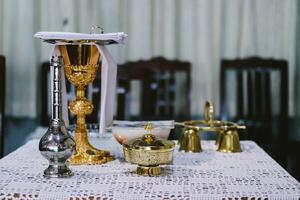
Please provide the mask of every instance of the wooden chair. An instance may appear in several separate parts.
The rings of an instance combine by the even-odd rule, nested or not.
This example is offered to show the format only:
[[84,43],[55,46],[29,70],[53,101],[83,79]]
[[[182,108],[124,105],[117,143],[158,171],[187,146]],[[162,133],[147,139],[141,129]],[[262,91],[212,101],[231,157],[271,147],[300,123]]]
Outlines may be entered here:
[[[132,62],[128,62],[119,66],[118,84],[119,88],[123,88],[124,95],[118,94],[119,102],[117,119],[125,119],[132,115],[125,109],[129,107],[130,100],[128,101],[130,93],[132,93],[130,86],[132,81],[137,80],[141,82],[141,94],[140,113],[138,116],[139,120],[164,119],[174,119],[179,120],[186,119],[184,120],[190,119],[190,85],[191,80],[190,76],[191,66],[189,62],[183,62],[176,60],[168,60],[161,57],[157,57],[149,60],[143,60]],[[184,93],[181,94],[184,100],[182,112],[178,114],[175,113],[176,101],[176,90],[179,84],[184,88]],[[179,83],[176,77],[177,73],[183,73],[185,78],[183,82]],[[121,113],[125,110],[125,113]]]
[[3,157],[4,153],[4,138],[5,140],[4,133],[4,126],[5,108],[5,72],[6,74],[5,67],[5,57],[0,55],[0,158]]
[[[274,153],[276,145],[284,144],[287,138],[288,132],[288,63],[284,60],[264,59],[257,57],[233,60],[222,60],[221,63],[220,100],[221,116],[224,119],[228,119],[229,108],[228,102],[235,104],[236,115],[231,120],[242,121],[248,126],[245,138],[254,140],[262,146],[271,154]],[[278,113],[275,112],[276,108],[274,105],[275,100],[279,100]],[[228,98],[233,91],[235,91],[235,98]],[[277,91],[277,97],[271,94]],[[276,81],[271,82],[272,78],[276,77]],[[230,85],[228,85],[228,81],[230,81]],[[232,72],[231,76],[228,75]]]

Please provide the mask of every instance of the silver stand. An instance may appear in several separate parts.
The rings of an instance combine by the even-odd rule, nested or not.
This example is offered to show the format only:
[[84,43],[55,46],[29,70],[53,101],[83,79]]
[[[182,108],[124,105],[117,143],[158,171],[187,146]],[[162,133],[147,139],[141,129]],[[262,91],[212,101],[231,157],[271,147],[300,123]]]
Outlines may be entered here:
[[75,151],[75,142],[72,136],[68,132],[65,126],[64,122],[62,118],[62,105],[61,82],[61,76],[60,67],[62,67],[62,56],[52,56],[50,66],[51,64],[51,68],[50,72],[53,78],[51,81],[52,103],[52,116],[49,127],[47,131],[40,141],[39,145],[39,149],[43,157],[49,161],[49,165],[47,169],[45,169],[44,174],[45,177],[49,177],[60,178],[72,176],[73,174],[66,164],[67,159],[71,157]]

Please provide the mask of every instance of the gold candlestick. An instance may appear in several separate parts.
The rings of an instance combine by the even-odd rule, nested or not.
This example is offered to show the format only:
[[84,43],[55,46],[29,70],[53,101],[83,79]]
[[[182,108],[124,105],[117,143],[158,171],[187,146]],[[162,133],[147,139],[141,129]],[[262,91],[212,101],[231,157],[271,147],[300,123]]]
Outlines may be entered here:
[[67,45],[59,45],[60,50],[63,58],[64,64],[64,68],[65,74],[67,78],[72,84],[76,86],[76,99],[69,104],[69,109],[77,118],[76,128],[75,132],[76,150],[76,154],[72,156],[69,160],[70,164],[74,165],[87,164],[101,164],[113,160],[113,158],[108,151],[99,150],[95,148],[89,143],[88,139],[86,126],[85,119],[86,115],[91,114],[93,110],[93,106],[92,102],[88,101],[85,95],[85,87],[95,79],[97,71],[99,67],[99,63],[100,53],[95,45],[83,44],[71,44]]

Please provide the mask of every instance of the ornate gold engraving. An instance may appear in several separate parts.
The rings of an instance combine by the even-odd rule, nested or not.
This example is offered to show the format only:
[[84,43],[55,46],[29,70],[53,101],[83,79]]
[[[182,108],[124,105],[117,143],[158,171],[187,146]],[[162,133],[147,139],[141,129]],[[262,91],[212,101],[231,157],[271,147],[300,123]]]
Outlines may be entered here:
[[89,143],[87,133],[85,120],[85,116],[92,113],[93,109],[93,105],[85,96],[85,87],[95,79],[99,64],[100,53],[95,45],[78,44],[74,45],[60,45],[59,47],[63,57],[64,63],[64,68],[65,74],[67,78],[70,82],[76,86],[76,99],[69,104],[69,108],[70,112],[77,116],[77,120],[75,133],[76,147],[76,154],[69,159],[70,164],[74,165],[87,164],[99,164],[107,162],[113,160],[108,151],[99,150],[95,148]]
[[153,128],[152,123],[148,123],[145,127],[147,133],[142,137],[123,143],[123,147],[124,157],[126,161],[131,163],[138,164],[137,170],[137,174],[147,176],[158,176],[162,173],[159,165],[164,164],[169,164],[172,160],[173,152],[175,145],[175,143],[171,141],[165,140],[161,138],[156,137],[150,133]]

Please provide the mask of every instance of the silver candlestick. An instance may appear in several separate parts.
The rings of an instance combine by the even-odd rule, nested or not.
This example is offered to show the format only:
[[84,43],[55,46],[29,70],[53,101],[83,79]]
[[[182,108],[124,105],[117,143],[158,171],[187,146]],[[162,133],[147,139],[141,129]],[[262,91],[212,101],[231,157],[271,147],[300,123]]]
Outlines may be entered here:
[[45,134],[41,139],[39,143],[39,149],[43,157],[44,157],[49,161],[49,165],[47,169],[45,169],[44,174],[45,177],[50,177],[59,178],[72,176],[73,174],[66,164],[67,159],[71,157],[75,151],[75,142],[72,136],[68,132],[65,126],[64,122],[62,118],[62,105],[61,82],[61,74],[60,67],[62,67],[62,56],[52,56],[51,61],[51,73],[53,78],[51,81],[52,103],[52,116],[48,130]]

